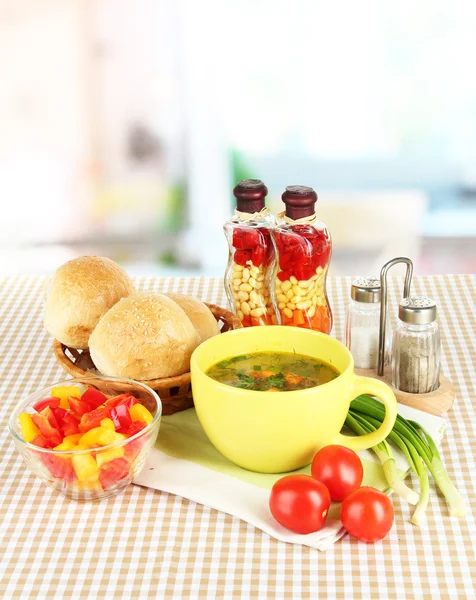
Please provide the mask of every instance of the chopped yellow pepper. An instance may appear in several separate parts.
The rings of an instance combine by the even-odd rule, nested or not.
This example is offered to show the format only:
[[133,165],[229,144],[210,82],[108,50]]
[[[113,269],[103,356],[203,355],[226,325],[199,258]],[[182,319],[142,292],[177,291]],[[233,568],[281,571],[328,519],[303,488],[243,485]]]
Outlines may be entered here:
[[63,442],[70,442],[74,444],[74,445],[78,444],[80,439],[83,435],[82,433],[77,433],[79,434],[74,434],[64,437]]
[[99,480],[99,470],[95,474],[83,480],[79,480],[73,483],[73,487],[79,490],[102,491],[102,487]]
[[79,455],[73,455],[72,460],[72,464],[77,477],[79,481],[91,481],[91,478],[98,474],[99,469],[97,464],[94,458],[89,454],[81,454]]
[[124,447],[120,446],[121,447],[113,448],[100,452],[96,453],[96,460],[99,467],[104,464],[113,460],[123,457],[125,452]]
[[115,432],[107,428],[100,426],[102,427],[96,427],[91,429],[82,436],[80,440],[80,445],[93,446],[104,446],[110,444],[114,442]]
[[20,426],[23,439],[27,442],[29,442],[35,438],[36,436],[40,434],[39,430],[33,422],[30,414],[26,413],[21,413],[18,418],[19,418]]
[[59,386],[57,387],[53,387],[51,391],[51,397],[60,398],[60,407],[67,410],[70,408],[68,400],[68,396],[71,396],[79,398],[81,397],[81,390],[76,386]]
[[80,444],[82,445],[94,447],[97,446],[105,446],[126,439],[124,435],[117,433],[110,429],[100,426],[102,427],[97,427],[90,430],[83,435],[80,440]]
[[115,431],[115,429],[114,422],[109,418],[104,418],[106,419],[102,419],[100,422],[101,427]]
[[153,420],[152,414],[140,403],[135,404],[129,409],[132,421],[139,421],[148,424]]
[[76,449],[76,445],[74,442],[70,441],[66,441],[66,439],[64,439],[62,443],[58,445],[54,448],[56,450],[65,451],[69,450]]

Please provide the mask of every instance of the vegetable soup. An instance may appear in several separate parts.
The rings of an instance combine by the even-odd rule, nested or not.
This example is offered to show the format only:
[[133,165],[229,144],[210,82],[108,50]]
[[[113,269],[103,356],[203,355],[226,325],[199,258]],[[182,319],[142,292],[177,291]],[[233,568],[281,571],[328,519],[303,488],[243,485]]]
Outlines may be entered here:
[[291,391],[315,387],[329,382],[338,377],[339,373],[335,368],[327,363],[308,356],[294,353],[274,352],[260,352],[240,355],[218,362],[207,370],[206,375],[224,384],[239,388],[260,391]]

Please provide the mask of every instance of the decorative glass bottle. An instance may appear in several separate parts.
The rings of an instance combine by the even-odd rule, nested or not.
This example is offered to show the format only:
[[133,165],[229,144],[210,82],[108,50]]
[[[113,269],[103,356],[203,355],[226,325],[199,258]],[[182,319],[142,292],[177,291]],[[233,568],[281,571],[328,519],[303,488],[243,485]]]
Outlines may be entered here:
[[[348,305],[346,315],[346,345],[353,355],[355,368],[362,369],[378,369],[379,345],[381,286],[380,279],[371,277],[358,277],[352,281],[351,292],[351,299]],[[385,343],[386,348],[384,364],[388,364],[390,356],[391,334],[389,315],[387,311]]]
[[278,324],[278,320],[270,293],[270,284],[274,268],[274,249],[270,233],[276,222],[274,218],[268,214],[265,204],[267,189],[262,181],[253,179],[240,181],[233,191],[237,201],[235,215],[223,225],[229,248],[229,258],[225,276],[225,287],[230,306],[240,319],[244,327],[251,326]]
[[410,393],[426,393],[436,390],[439,386],[440,364],[440,334],[438,325],[436,321],[437,310],[435,302],[430,298],[413,296],[402,300],[399,305],[399,317],[394,332],[392,354],[392,384],[396,389]]
[[283,325],[292,325],[320,331],[329,335],[332,328],[332,314],[326,291],[326,278],[331,256],[331,238],[327,227],[316,218],[315,209],[317,194],[312,188],[303,186],[288,186],[282,196],[286,209],[279,217],[278,227],[272,232],[277,252],[277,268],[274,286],[274,296]]

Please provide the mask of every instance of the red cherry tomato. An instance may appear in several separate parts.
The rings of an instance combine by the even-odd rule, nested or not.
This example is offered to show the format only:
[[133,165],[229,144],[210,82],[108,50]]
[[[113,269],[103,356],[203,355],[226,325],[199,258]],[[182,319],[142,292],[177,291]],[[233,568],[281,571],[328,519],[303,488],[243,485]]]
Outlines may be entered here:
[[272,488],[269,503],[271,513],[280,524],[295,533],[304,534],[312,533],[321,529],[326,519],[331,500],[329,492],[324,484],[307,475],[287,475],[276,482]]
[[366,542],[375,542],[382,539],[387,535],[391,528],[394,520],[394,513],[393,506],[390,500],[386,495],[372,487],[364,486],[351,493],[343,502],[340,515],[343,526],[351,535],[360,540]]
[[312,476],[323,483],[328,489],[333,501],[341,502],[352,492],[360,487],[363,479],[363,468],[362,463],[359,457],[354,451],[339,445],[328,445],[320,450],[315,456],[312,463]]

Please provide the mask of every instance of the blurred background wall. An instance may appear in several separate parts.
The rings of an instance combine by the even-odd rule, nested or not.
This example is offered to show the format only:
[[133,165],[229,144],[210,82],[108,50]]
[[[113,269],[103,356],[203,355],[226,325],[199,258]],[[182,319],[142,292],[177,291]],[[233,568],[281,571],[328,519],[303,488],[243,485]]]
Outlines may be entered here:
[[326,2],[322,0],[66,0],[0,0],[0,273],[47,272],[76,254],[95,253],[109,256],[138,273],[196,273],[222,275],[227,253],[221,227],[233,210],[231,190],[239,179],[258,176],[268,185],[271,209],[281,211],[280,196],[286,185],[301,184],[313,186],[319,194],[318,215],[330,227],[334,242],[332,274],[374,274],[386,260],[402,253],[415,260],[417,273],[476,272],[476,82],[473,65],[476,49],[476,3],[457,0],[383,2],[376,0]]

